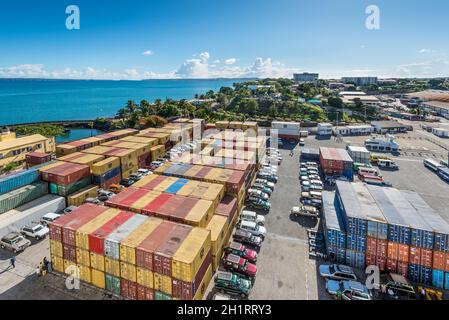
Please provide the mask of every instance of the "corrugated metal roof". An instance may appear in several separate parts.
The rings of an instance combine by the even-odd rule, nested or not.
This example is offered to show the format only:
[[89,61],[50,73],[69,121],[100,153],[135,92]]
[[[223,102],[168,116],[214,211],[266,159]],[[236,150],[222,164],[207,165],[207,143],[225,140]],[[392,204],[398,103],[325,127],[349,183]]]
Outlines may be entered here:
[[[351,217],[363,219],[367,219],[366,210],[363,210],[360,202],[357,198],[356,192],[353,188],[352,183],[341,181],[336,182],[338,193],[342,201],[344,209],[346,216]],[[371,211],[375,210],[376,207],[373,207]]]
[[399,212],[392,201],[387,195],[386,192],[389,192],[391,188],[379,187],[371,185],[367,187],[370,193],[376,202],[377,205],[388,222],[389,224],[403,226],[408,226],[405,220]]
[[40,142],[47,140],[47,138],[39,134],[34,134],[36,135],[32,135],[11,140],[0,142],[0,150],[6,150],[19,147],[22,146]]
[[327,229],[330,229],[339,231],[344,232],[344,226],[338,206],[335,205],[335,194],[325,190],[322,194],[323,208],[323,212]]
[[433,230],[434,232],[444,234],[449,234],[449,223],[447,222],[426,203],[419,194],[411,191],[401,191],[402,194],[410,203],[416,210],[418,214],[422,217]]

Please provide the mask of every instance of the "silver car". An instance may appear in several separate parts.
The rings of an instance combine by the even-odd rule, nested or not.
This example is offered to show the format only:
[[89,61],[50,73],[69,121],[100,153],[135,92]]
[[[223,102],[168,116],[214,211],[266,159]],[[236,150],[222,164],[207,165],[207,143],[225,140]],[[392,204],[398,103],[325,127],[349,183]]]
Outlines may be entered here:
[[13,232],[7,235],[0,239],[0,246],[1,248],[10,250],[16,253],[23,251],[28,247],[31,245],[31,241],[23,237],[21,234]]

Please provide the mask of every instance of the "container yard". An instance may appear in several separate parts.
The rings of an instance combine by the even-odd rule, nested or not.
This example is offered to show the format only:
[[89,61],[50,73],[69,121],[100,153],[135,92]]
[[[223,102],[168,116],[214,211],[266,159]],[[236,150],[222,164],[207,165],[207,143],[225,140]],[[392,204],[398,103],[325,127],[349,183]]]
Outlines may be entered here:
[[353,161],[346,150],[342,149],[334,148],[320,147],[320,164],[322,169],[325,176],[344,176],[352,181],[353,178]]

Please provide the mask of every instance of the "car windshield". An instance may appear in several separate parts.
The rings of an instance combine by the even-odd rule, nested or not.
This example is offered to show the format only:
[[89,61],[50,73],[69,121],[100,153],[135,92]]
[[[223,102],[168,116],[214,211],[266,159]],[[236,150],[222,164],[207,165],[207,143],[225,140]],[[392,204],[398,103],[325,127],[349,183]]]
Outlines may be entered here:
[[334,266],[332,265],[330,265],[329,268],[330,274],[334,274],[336,271]]
[[38,232],[42,230],[44,228],[42,226],[38,226],[33,229],[35,231],[33,232]]

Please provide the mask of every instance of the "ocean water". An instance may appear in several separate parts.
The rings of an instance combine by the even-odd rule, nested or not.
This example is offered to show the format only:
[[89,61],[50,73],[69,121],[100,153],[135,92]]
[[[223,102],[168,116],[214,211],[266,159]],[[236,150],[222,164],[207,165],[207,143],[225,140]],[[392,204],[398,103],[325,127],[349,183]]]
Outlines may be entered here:
[[67,135],[61,136],[57,136],[56,139],[57,144],[70,142],[73,141],[91,137],[103,134],[104,132],[99,130],[93,129],[71,129],[69,133]]
[[125,105],[128,100],[135,100],[137,104],[143,99],[150,101],[169,98],[176,99],[192,99],[197,94],[205,93],[210,90],[218,90],[224,86],[231,86],[237,82],[246,81],[242,79],[181,80],[114,81],[72,80],[12,79],[0,79],[0,125],[26,123],[45,121],[72,120],[88,120],[100,117],[110,117],[115,116],[117,110]]

